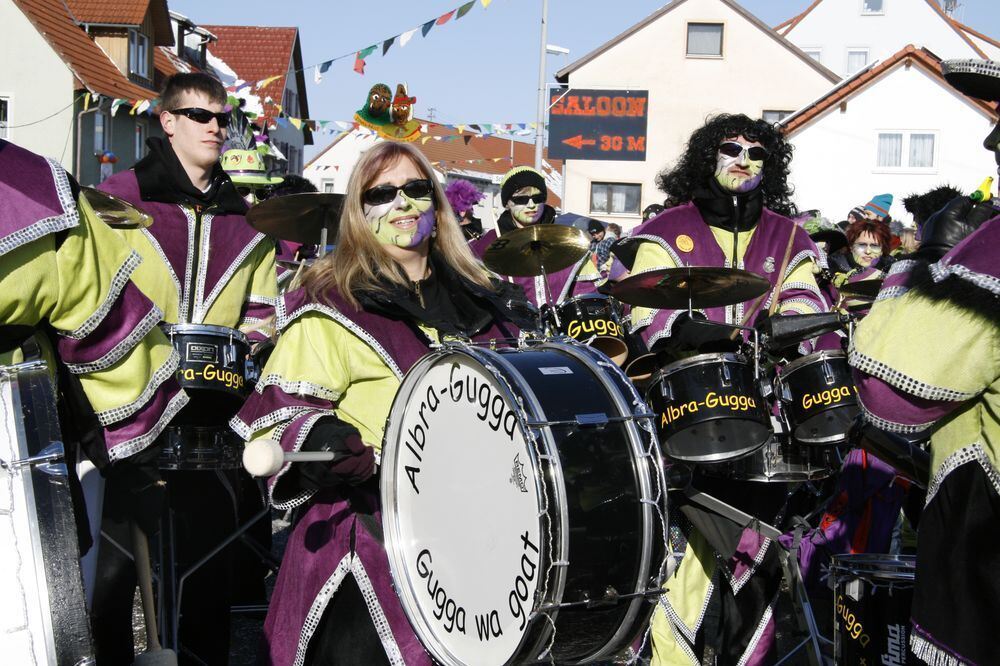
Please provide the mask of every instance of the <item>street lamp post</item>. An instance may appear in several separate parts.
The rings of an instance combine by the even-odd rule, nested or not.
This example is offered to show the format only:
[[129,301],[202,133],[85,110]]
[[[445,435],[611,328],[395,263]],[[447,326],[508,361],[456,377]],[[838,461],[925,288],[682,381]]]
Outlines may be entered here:
[[536,121],[535,152],[534,168],[540,171],[542,167],[544,134],[544,124],[546,108],[546,102],[545,98],[546,88],[545,82],[546,74],[547,34],[547,24],[548,0],[542,0],[539,75]]

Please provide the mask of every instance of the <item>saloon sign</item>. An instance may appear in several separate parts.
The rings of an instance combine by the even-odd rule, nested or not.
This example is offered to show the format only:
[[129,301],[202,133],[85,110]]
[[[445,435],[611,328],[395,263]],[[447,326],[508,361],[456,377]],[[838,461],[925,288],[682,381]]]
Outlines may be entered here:
[[551,158],[565,159],[643,161],[645,157],[648,108],[648,91],[626,90],[594,90],[570,89],[570,91],[552,90],[550,96],[550,104],[548,153]]

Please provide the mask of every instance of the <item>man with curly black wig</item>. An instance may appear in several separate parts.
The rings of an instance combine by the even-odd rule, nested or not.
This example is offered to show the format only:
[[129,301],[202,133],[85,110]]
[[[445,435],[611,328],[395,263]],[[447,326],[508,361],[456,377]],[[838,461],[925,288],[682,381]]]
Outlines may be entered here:
[[[679,356],[700,352],[736,350],[730,336],[732,329],[704,324],[704,320],[720,323],[750,325],[769,314],[807,314],[827,309],[812,272],[819,253],[806,232],[787,217],[796,213],[787,179],[792,149],[773,125],[741,115],[718,115],[694,132],[678,164],[657,179],[667,198],[667,210],[639,226],[619,256],[634,273],[683,266],[737,267],[761,275],[770,282],[770,290],[761,298],[725,307],[705,308],[699,311],[633,308],[632,325],[652,349]],[[702,654],[711,650],[719,663],[768,663],[774,642],[773,611],[781,580],[778,546],[758,533],[689,506],[671,508],[671,548],[683,555],[652,620],[654,664],[701,663]],[[696,477],[698,488],[765,520],[772,519],[784,498],[747,482]],[[808,353],[808,342],[799,350]]]

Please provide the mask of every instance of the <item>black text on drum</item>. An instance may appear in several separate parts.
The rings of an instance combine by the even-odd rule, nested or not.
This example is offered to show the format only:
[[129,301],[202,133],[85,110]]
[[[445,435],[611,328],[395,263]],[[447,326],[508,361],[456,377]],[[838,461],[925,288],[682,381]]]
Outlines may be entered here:
[[417,571],[420,577],[427,579],[427,591],[437,608],[433,614],[435,618],[441,622],[442,626],[449,634],[456,629],[462,633],[466,634],[466,612],[464,607],[458,605],[454,600],[440,584],[440,580],[434,576],[434,571],[430,567],[433,560],[429,549],[422,549],[418,555],[416,561]]

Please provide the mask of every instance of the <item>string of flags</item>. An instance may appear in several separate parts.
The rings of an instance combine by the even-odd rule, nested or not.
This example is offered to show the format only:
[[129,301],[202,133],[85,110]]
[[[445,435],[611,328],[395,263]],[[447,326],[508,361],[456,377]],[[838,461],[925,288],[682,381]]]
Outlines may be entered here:
[[[479,159],[457,160],[445,160],[431,161],[430,164],[435,167],[442,167],[448,165],[456,166],[461,165],[471,165],[489,163],[508,162],[512,162],[512,158],[508,156],[503,157]],[[317,171],[323,171],[332,169],[339,172],[340,165],[320,165],[313,168]]]

